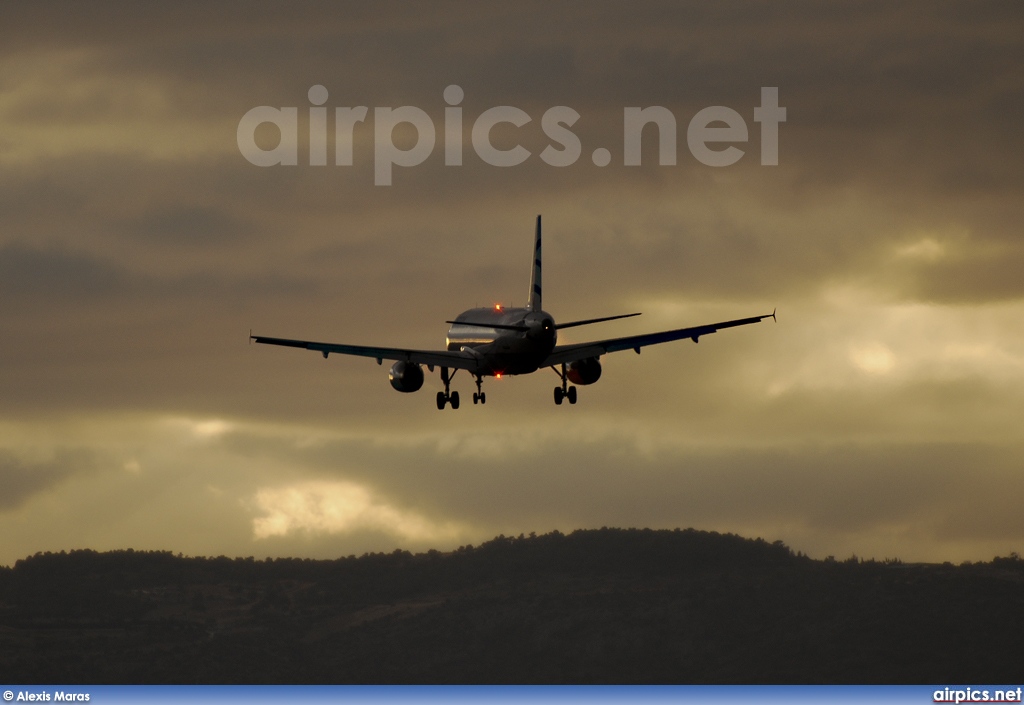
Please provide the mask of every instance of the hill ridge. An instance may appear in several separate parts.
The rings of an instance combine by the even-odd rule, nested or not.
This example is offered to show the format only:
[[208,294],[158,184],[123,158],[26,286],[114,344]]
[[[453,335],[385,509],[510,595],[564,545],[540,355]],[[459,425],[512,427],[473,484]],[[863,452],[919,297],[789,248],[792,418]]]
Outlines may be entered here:
[[1024,563],[1016,555],[971,565],[903,564],[896,560],[813,560],[776,542],[705,531],[600,528],[495,539],[450,551],[372,553],[330,560],[184,557],[167,551],[78,551],[36,554],[0,571],[0,669],[26,682],[185,683],[841,683],[1010,682],[1024,680],[1017,653],[1024,622]]

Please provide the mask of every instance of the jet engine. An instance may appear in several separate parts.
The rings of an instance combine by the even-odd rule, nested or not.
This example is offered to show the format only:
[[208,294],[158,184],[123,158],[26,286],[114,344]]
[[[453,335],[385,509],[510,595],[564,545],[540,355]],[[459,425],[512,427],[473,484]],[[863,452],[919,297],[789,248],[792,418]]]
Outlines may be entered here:
[[424,374],[421,366],[415,363],[403,361],[398,361],[390,368],[389,375],[389,380],[393,388],[400,392],[409,393],[418,391],[422,386],[424,382]]
[[579,385],[587,385],[595,383],[601,376],[602,368],[598,358],[594,357],[572,362],[567,366],[566,373],[567,378],[573,383]]

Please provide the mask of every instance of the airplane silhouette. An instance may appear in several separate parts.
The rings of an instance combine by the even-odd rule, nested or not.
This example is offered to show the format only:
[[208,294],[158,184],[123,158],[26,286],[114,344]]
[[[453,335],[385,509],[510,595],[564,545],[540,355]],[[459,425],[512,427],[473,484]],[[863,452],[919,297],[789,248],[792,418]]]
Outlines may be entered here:
[[477,390],[473,395],[473,403],[485,404],[486,396],[482,389],[483,377],[527,374],[549,366],[561,377],[561,385],[554,388],[554,402],[559,406],[566,398],[571,405],[577,403],[576,385],[591,385],[600,379],[602,368],[599,359],[604,354],[631,349],[639,354],[642,347],[688,338],[696,343],[701,337],[723,329],[757,323],[767,318],[775,319],[775,313],[693,327],[565,345],[556,345],[558,330],[640,315],[631,313],[556,324],[553,317],[542,309],[541,216],[538,214],[528,304],[523,308],[490,307],[469,309],[450,321],[445,350],[422,350],[329,343],[250,335],[250,340],[259,343],[301,348],[321,352],[325,359],[331,353],[375,358],[379,366],[386,359],[395,361],[388,374],[393,389],[406,393],[418,391],[424,383],[423,365],[432,373],[438,366],[445,391],[437,393],[436,401],[439,411],[449,404],[453,410],[460,406],[459,392],[450,390],[451,381],[458,370],[465,370],[475,378]]

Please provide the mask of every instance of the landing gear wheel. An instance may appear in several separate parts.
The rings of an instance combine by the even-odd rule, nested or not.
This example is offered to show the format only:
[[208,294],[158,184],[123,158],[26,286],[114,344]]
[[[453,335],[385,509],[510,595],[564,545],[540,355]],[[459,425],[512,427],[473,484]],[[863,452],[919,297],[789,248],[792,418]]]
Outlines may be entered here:
[[556,405],[561,405],[564,399],[568,399],[570,405],[575,405],[577,401],[577,391],[576,387],[568,385],[568,377],[566,365],[562,363],[560,371],[553,366],[550,368],[561,378],[561,386],[554,388],[554,400]]
[[475,383],[477,388],[477,392],[473,394],[473,404],[485,404],[486,401],[486,397],[482,390],[482,375],[476,373],[475,378]]
[[454,373],[449,374],[449,369],[443,366],[440,371],[442,381],[445,387],[443,392],[437,392],[437,408],[440,410],[444,408],[445,404],[450,403],[453,410],[459,408],[459,396],[458,392],[450,392],[450,384],[453,377]]

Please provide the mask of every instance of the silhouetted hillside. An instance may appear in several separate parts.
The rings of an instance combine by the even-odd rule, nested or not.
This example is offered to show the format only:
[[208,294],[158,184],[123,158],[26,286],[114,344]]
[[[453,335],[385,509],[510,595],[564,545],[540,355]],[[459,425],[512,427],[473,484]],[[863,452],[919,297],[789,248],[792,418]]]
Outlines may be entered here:
[[1024,631],[1024,563],[1015,556],[977,565],[903,565],[898,562],[816,561],[792,553],[784,544],[702,532],[603,529],[494,540],[447,554],[395,552],[334,560],[190,558],[164,552],[40,553],[0,572],[0,670],[8,680],[38,683],[926,683],[1024,681],[1019,642]]

